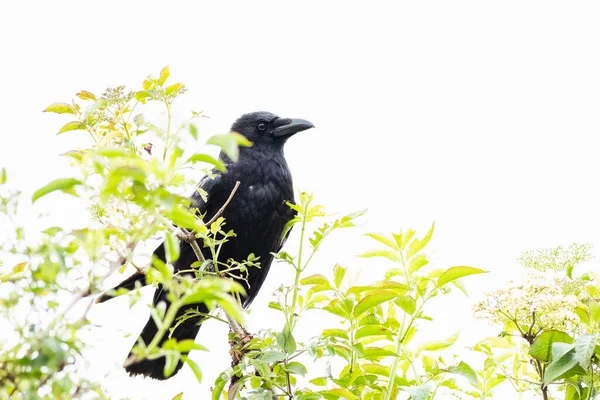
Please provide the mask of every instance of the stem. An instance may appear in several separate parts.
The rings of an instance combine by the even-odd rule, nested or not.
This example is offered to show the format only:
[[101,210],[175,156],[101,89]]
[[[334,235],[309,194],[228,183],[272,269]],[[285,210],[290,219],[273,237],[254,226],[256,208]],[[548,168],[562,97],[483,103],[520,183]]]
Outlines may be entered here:
[[287,358],[284,362],[285,368],[286,366],[286,374],[287,392],[288,397],[290,400],[293,398],[292,391],[290,375],[288,369],[287,371],[288,362]]
[[165,100],[165,103],[167,111],[167,134],[165,140],[165,145],[163,153],[163,161],[165,161],[171,132],[171,106],[168,100]]
[[149,353],[157,347],[160,341],[175,319],[178,312],[182,305],[182,301],[179,300],[173,303],[167,312],[165,318],[162,322],[161,326],[148,347],[146,349],[147,353]]
[[592,394],[594,387],[594,373],[593,364],[594,363],[590,364],[590,382],[588,386],[588,390],[587,399],[585,400],[591,400],[592,398]]
[[[406,355],[403,349],[403,344],[411,328],[420,312],[425,304],[432,296],[434,289],[423,301],[416,311],[412,315],[408,325],[404,329],[405,322],[403,318],[402,331],[404,332],[398,338],[396,350],[396,354],[404,353]],[[395,356],[390,373],[387,388],[384,399],[389,400],[391,399],[392,392],[394,385],[396,373],[399,362],[399,356]],[[410,279],[404,258],[400,250],[401,262],[405,271],[405,277],[407,286],[410,288]],[[415,370],[415,378],[419,383],[419,377]],[[412,363],[412,361],[408,360]]]
[[541,384],[541,389],[542,395],[544,400],[548,400],[548,387],[543,383],[544,381],[544,369],[540,361],[536,359],[536,369],[540,378]]
[[295,323],[295,311],[297,300],[299,287],[299,283],[300,277],[302,270],[302,256],[306,223],[306,214],[308,210],[308,204],[306,204],[303,211],[303,215],[301,227],[300,244],[297,261],[295,277],[293,295],[291,308],[292,314],[290,320],[290,331],[293,330]]
[[351,323],[350,332],[350,342],[352,346],[351,349],[351,356],[350,373],[353,373],[356,362],[356,351],[354,350],[355,344],[355,323],[354,318],[351,318],[350,325]]

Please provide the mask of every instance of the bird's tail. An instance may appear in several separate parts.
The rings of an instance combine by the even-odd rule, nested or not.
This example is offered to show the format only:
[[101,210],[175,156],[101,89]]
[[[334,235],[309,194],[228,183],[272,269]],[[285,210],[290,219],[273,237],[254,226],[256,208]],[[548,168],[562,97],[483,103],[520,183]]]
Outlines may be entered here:
[[[189,339],[194,340],[198,334],[203,318],[195,316],[187,319],[177,326],[169,336],[169,331],[177,324],[177,320],[189,310],[196,310],[203,314],[208,314],[209,310],[204,304],[197,304],[182,307],[178,312],[175,321],[160,340],[159,347],[168,339],[173,338],[179,341]],[[144,359],[134,363],[128,361],[132,355],[131,350],[124,367],[130,376],[141,375],[159,380],[165,380],[175,375],[183,366],[181,359],[170,376],[165,377],[164,371],[166,362],[165,357],[161,357],[153,359]],[[136,342],[137,343],[141,340],[146,346],[150,344],[158,332],[158,328],[154,322],[153,318],[150,317]],[[188,353],[181,353],[186,355]]]
[[122,288],[130,290],[130,291],[147,285],[146,279],[146,275],[141,272],[137,272],[117,285],[113,288],[107,291],[102,294],[96,299],[96,303],[101,303],[111,299],[117,296],[116,291]]

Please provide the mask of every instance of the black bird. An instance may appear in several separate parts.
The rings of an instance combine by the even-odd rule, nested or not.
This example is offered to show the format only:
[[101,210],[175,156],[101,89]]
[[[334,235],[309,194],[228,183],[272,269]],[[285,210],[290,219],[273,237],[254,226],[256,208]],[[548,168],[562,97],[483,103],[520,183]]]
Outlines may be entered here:
[[[294,196],[291,173],[284,157],[283,148],[288,138],[297,133],[312,128],[313,124],[305,120],[282,118],[268,112],[254,112],[242,116],[232,124],[231,130],[240,133],[254,144],[250,147],[241,147],[238,161],[234,162],[222,152],[220,158],[227,164],[227,172],[222,173],[214,169],[214,178],[205,177],[197,185],[207,193],[207,202],[203,201],[196,191],[192,197],[191,206],[197,208],[208,222],[228,200],[237,180],[241,184],[222,214],[225,219],[226,230],[232,230],[237,234],[223,245],[219,254],[219,262],[226,262],[230,259],[243,262],[252,253],[259,258],[260,268],[249,268],[247,281],[239,280],[246,290],[246,294],[242,299],[242,306],[247,307],[257,295],[269,271],[275,253],[279,251],[284,241],[281,237],[286,223],[294,217],[295,212],[287,205],[287,201],[294,202]],[[165,357],[150,360],[146,359],[135,363],[126,363],[125,369],[131,375],[142,375],[160,380],[169,379],[164,376]],[[200,328],[201,318],[189,318],[179,325],[169,336],[177,340],[195,339]],[[180,258],[174,264],[175,271],[188,270],[197,259],[189,243],[181,242]],[[147,346],[159,331],[150,317],[139,337]],[[146,285],[144,274],[137,273],[114,288],[134,289],[137,282]],[[178,317],[185,314],[189,309],[195,309],[203,313],[209,313],[204,303],[183,306],[178,313]],[[160,287],[154,292],[153,305],[163,302],[169,305],[165,291]],[[165,262],[165,251],[161,243],[153,255]],[[98,302],[102,302],[113,297],[107,294],[99,297]],[[180,361],[171,376],[175,375],[183,365]],[[160,346],[169,338],[168,332],[160,341]],[[209,251],[203,250],[206,260],[211,258]]]

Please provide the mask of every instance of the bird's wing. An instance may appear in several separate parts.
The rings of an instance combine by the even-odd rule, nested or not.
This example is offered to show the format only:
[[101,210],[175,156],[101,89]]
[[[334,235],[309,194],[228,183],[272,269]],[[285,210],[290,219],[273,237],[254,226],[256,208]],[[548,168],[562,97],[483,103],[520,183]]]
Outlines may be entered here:
[[[226,190],[222,187],[226,185],[225,181],[220,173],[215,173],[214,177],[206,176],[201,179],[196,188],[201,190],[196,190],[191,197],[191,207],[196,209],[199,215],[205,215],[207,219],[211,218],[225,202],[229,193],[223,194]],[[101,303],[116,297],[116,291],[121,288],[133,290],[147,285],[145,273],[141,272],[137,272],[111,289],[100,295],[96,300],[97,303]],[[163,242],[153,251],[153,256],[166,263],[165,251]],[[186,255],[195,255],[188,243],[181,243],[181,257],[187,259]],[[207,193],[211,196],[211,201],[204,201],[203,194]],[[188,268],[192,261],[182,268]],[[180,261],[179,265],[183,264]]]

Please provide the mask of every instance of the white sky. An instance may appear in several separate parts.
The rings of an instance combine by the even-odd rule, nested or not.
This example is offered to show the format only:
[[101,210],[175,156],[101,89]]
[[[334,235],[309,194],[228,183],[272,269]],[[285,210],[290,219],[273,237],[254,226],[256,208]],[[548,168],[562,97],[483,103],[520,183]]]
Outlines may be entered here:
[[[51,102],[70,100],[81,88],[97,93],[111,85],[124,84],[136,89],[145,76],[170,64],[172,79],[184,82],[189,89],[178,110],[204,110],[211,118],[200,126],[206,132],[225,132],[237,116],[249,111],[268,110],[283,116],[309,119],[318,128],[292,138],[285,149],[298,188],[315,192],[319,201],[332,211],[347,212],[365,208],[370,210],[359,230],[341,233],[323,248],[312,272],[328,271],[337,260],[370,278],[386,266],[353,257],[371,246],[358,232],[397,230],[401,227],[427,228],[434,219],[437,227],[431,247],[437,266],[470,265],[494,271],[491,275],[466,281],[475,300],[482,288],[496,287],[516,273],[515,259],[522,250],[566,244],[575,241],[598,243],[600,224],[600,193],[597,188],[600,160],[597,142],[600,102],[600,3],[538,1],[378,2],[186,2],[122,1],[106,0],[102,2],[60,1],[0,2],[0,165],[9,167],[9,178],[29,193],[58,176],[69,176],[68,164],[57,155],[77,145],[77,132],[54,136],[67,117],[40,113]],[[118,370],[103,378],[113,395],[159,400],[186,390],[189,398],[205,398],[217,373],[229,364],[224,327],[212,322],[202,328],[198,341],[214,349],[210,354],[194,353],[206,376],[200,389],[187,369],[166,383],[129,378]],[[143,304],[129,311],[122,301],[93,309],[92,315],[105,342],[98,344],[97,359],[90,360],[98,374],[115,369],[122,361],[135,337],[124,338],[115,328],[137,334],[148,316]],[[272,290],[282,281],[290,283],[291,271],[275,267],[248,320],[249,328],[280,327],[266,307]],[[429,333],[440,339],[469,324],[470,299],[458,298],[440,308],[444,329]],[[54,202],[58,219],[77,225],[66,204]],[[467,335],[482,337],[484,329],[479,326]],[[287,250],[294,251],[293,238]]]

